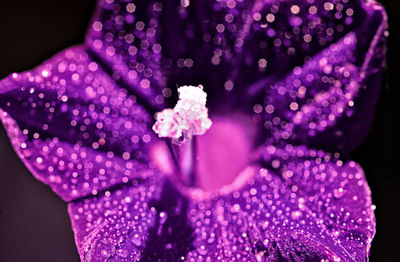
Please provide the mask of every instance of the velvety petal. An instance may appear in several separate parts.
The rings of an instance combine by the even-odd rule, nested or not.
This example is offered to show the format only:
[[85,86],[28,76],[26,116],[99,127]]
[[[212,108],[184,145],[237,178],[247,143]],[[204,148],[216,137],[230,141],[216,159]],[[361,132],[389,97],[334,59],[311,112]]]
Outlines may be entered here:
[[[332,150],[349,150],[358,144],[366,129],[371,114],[381,75],[386,18],[381,7],[370,1],[227,1],[190,1],[163,1],[126,2],[122,0],[100,1],[88,34],[85,48],[77,47],[61,53],[33,71],[12,75],[0,83],[0,115],[17,153],[36,177],[48,184],[65,200],[73,200],[69,207],[79,253],[83,261],[175,261],[179,260],[198,261],[232,260],[247,261],[288,261],[321,260],[362,261],[366,259],[375,230],[375,224],[369,190],[362,171],[354,162],[344,163],[328,154],[309,150],[304,147],[284,146],[282,150],[269,145],[261,155],[267,169],[254,168],[255,175],[238,191],[204,200],[198,200],[185,196],[162,174],[153,175],[146,144],[155,139],[148,127],[152,121],[151,112],[164,104],[178,84],[205,84],[215,113],[230,112],[230,106],[249,111],[257,100],[267,112],[265,126],[280,147],[287,142],[302,143]],[[267,90],[265,102],[259,94]]]
[[161,55],[162,45],[160,45],[160,23],[159,19],[163,4],[155,1],[130,1],[119,0],[115,1],[98,1],[97,11],[94,16],[86,38],[86,44],[90,51],[119,84],[124,86],[138,96],[142,98],[144,102],[154,109],[160,107],[164,101],[164,97],[162,91],[165,84],[165,78],[161,71]]
[[136,98],[119,87],[115,83],[88,54],[82,47],[74,47],[62,52],[35,69],[19,74],[15,73],[0,82],[0,116],[17,153],[36,178],[47,184],[66,201],[91,194],[122,182],[127,182],[129,178],[136,177],[138,170],[152,172],[149,166],[146,146],[153,138],[153,133],[148,129],[152,122],[152,117],[136,102]]
[[[255,87],[259,81],[267,77],[278,79],[284,76],[293,66],[303,64],[306,57],[311,56],[357,27],[365,19],[366,15],[361,5],[362,1],[331,1],[319,0],[310,2],[301,0],[279,1],[244,1],[226,0],[222,1],[208,0],[199,2],[171,0],[159,2],[153,1],[134,1],[116,0],[114,1],[99,1],[98,8],[88,34],[86,43],[92,52],[103,62],[116,79],[129,86],[139,95],[143,96],[148,103],[156,106],[163,102],[165,94],[175,93],[176,85],[191,84],[203,84],[210,95],[210,106],[216,108],[220,105],[237,107],[238,99],[255,101],[260,90]],[[229,99],[220,100],[221,95]],[[254,97],[249,97],[250,92]]]
[[193,230],[187,220],[188,200],[179,193],[170,182],[161,176],[155,176],[145,179],[137,179],[119,188],[104,192],[100,197],[92,197],[69,204],[69,211],[74,231],[77,245],[82,261],[177,261],[193,248],[191,246]]
[[337,41],[350,32],[355,31],[364,20],[366,15],[361,5],[361,1],[333,1],[319,0],[313,1],[292,0],[288,1],[262,1],[264,6],[254,11],[251,18],[252,23],[248,37],[243,43],[243,60],[236,74],[242,86],[250,87],[247,94],[254,95],[259,93],[261,88],[268,88],[271,83],[284,77],[292,69],[303,64],[308,58],[313,56],[331,44]]
[[173,184],[161,176],[154,176],[144,179],[138,179],[121,187],[107,191],[98,197],[91,197],[70,204],[70,212],[79,252],[83,261],[131,261],[135,259],[142,261],[319,261],[323,259],[330,261],[363,261],[367,258],[372,239],[375,232],[375,222],[369,189],[362,171],[356,163],[352,162],[345,163],[321,151],[314,151],[301,147],[286,146],[283,150],[270,146],[265,149],[265,160],[272,165],[266,168],[253,167],[247,170],[255,173],[241,188],[228,194],[217,196],[202,200],[180,193]]
[[196,248],[185,257],[190,261],[213,261],[217,260],[234,261],[320,261],[324,259],[331,261],[365,261],[369,253],[371,242],[375,232],[375,222],[369,189],[361,168],[354,162],[344,163],[322,152],[310,151],[303,147],[299,148],[289,146],[280,150],[273,147],[266,148],[266,155],[269,155],[273,164],[270,168],[257,170],[255,176],[240,190],[229,195],[193,204],[189,212],[191,221],[195,228],[196,239],[192,245]]
[[307,61],[304,65],[297,67],[283,80],[272,85],[266,94],[265,103],[266,118],[265,127],[276,141],[288,140],[292,142],[303,144],[328,150],[332,152],[339,151],[347,153],[356,147],[365,137],[372,122],[375,104],[381,85],[384,61],[387,19],[382,7],[375,3],[363,4],[368,15],[364,22],[358,28]]

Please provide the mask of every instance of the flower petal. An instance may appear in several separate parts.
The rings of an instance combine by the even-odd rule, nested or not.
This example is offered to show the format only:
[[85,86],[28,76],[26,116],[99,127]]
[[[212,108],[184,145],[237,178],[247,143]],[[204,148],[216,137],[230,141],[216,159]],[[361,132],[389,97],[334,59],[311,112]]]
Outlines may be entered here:
[[[126,84],[153,106],[161,105],[164,98],[161,94],[169,93],[177,85],[194,85],[203,84],[210,95],[211,107],[226,103],[237,106],[237,99],[243,100],[243,94],[256,95],[258,83],[266,77],[277,80],[285,76],[293,66],[303,64],[306,57],[311,56],[342,37],[363,22],[366,16],[362,6],[363,1],[311,1],[295,0],[285,1],[253,0],[243,1],[225,0],[221,1],[209,0],[200,2],[194,1],[134,1],[117,0],[113,1],[100,1],[87,36],[86,44],[89,48],[109,70],[115,78]],[[221,101],[220,96],[230,97]]]
[[82,261],[176,261],[190,250],[193,230],[187,221],[187,211],[188,201],[175,189],[171,183],[161,176],[154,176],[149,178],[135,180],[115,190],[107,191],[99,197],[92,197],[69,204],[69,211],[77,245]]
[[364,261],[368,255],[371,242],[375,232],[375,221],[371,202],[369,189],[362,171],[358,165],[353,162],[344,164],[339,160],[321,151],[308,150],[304,147],[294,147],[289,145],[282,149],[271,147],[265,148],[266,160],[274,165],[267,168],[254,168],[255,175],[240,189],[226,195],[216,196],[206,200],[196,200],[182,195],[167,179],[157,176],[135,180],[119,188],[107,191],[98,197],[90,197],[70,204],[70,213],[79,251],[83,261],[131,261],[135,259],[143,261],[235,261],[302,261],[326,259],[330,261]]
[[305,261],[327,259],[331,261],[363,261],[367,258],[372,239],[375,232],[375,221],[372,209],[369,189],[362,171],[358,165],[353,162],[345,164],[325,153],[309,150],[303,147],[288,146],[281,150],[269,146],[266,152],[275,162],[274,166],[267,169],[260,169],[244,188],[227,196],[222,196],[214,199],[193,204],[189,211],[192,223],[195,227],[196,238],[193,244],[194,248],[186,257],[188,261],[213,261],[218,259],[232,261]]
[[82,47],[74,47],[62,52],[35,69],[19,74],[14,73],[0,83],[0,117],[8,133],[14,148],[19,156],[34,175],[38,179],[51,186],[53,190],[65,200],[69,200],[85,196],[91,193],[95,194],[99,191],[137,176],[139,170],[152,172],[149,166],[146,145],[154,138],[150,128],[152,118],[141,105],[137,103],[136,98],[117,86]]
[[348,153],[362,142],[365,137],[372,122],[375,104],[381,84],[384,61],[387,20],[383,8],[375,3],[363,4],[368,16],[359,28],[311,58],[302,67],[295,67],[292,72],[283,80],[272,85],[271,89],[267,90],[265,102],[266,118],[265,127],[276,140],[288,140],[292,143],[306,144],[312,147],[317,147],[333,152],[339,151]]
[[245,26],[247,30],[244,38],[236,38],[235,47],[238,52],[235,56],[235,63],[230,74],[230,79],[234,84],[236,90],[243,95],[236,98],[243,103],[243,97],[252,98],[249,102],[258,102],[260,92],[269,88],[271,84],[282,79],[296,66],[302,65],[308,58],[313,56],[331,44],[337,41],[347,34],[355,30],[365,19],[365,14],[360,1],[334,1],[320,0],[312,1],[292,0],[286,1],[255,1],[254,6],[248,15]]
[[147,104],[154,109],[159,108],[164,102],[164,97],[162,94],[165,80],[161,70],[161,53],[162,47],[159,42],[160,40],[160,23],[159,18],[161,14],[162,7],[162,3],[154,1],[135,1],[135,3],[122,0],[114,1],[98,1],[97,10],[92,20],[92,23],[87,35],[85,43],[90,51],[97,59],[114,79],[141,98]]

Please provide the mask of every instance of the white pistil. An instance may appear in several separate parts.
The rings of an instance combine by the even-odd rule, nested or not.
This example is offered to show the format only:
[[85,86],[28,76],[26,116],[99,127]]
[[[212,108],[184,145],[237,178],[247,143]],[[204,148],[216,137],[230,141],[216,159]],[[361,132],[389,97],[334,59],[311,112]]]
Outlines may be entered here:
[[185,8],[187,8],[190,4],[190,0],[181,0],[180,3],[181,1],[181,6]]
[[172,144],[170,148],[172,154],[173,154],[183,183],[190,186],[194,186],[196,182],[195,179],[195,158],[196,152],[195,140],[191,138],[195,135],[203,135],[211,127],[212,122],[208,117],[208,109],[205,107],[207,95],[203,90],[203,86],[199,86],[183,86],[178,89],[179,99],[176,105],[173,109],[166,109],[156,114],[156,122],[153,126],[153,131],[160,137],[171,138]]
[[202,135],[211,127],[212,122],[208,117],[208,109],[205,107],[207,94],[203,90],[203,86],[199,86],[183,86],[178,89],[179,99],[176,105],[173,109],[166,109],[156,114],[156,122],[153,126],[153,131],[158,134],[159,137],[166,137],[171,138],[174,144],[181,144],[192,138],[193,135]]

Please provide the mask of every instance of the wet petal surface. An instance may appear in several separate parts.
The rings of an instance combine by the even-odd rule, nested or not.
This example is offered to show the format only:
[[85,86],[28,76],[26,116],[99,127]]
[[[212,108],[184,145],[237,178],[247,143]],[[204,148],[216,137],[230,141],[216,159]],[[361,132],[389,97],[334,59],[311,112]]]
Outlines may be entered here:
[[[35,177],[48,184],[66,201],[70,201],[69,210],[79,252],[83,261],[216,261],[296,261],[319,260],[362,261],[366,259],[375,231],[375,222],[369,189],[361,168],[354,162],[342,163],[337,155],[307,149],[313,147],[322,148],[329,152],[343,151],[344,156],[360,143],[369,127],[383,68],[386,21],[384,9],[373,1],[324,0],[306,1],[295,0],[283,1],[162,1],[129,2],[121,0],[100,0],[84,46],[66,50],[32,71],[11,75],[0,83],[0,117],[18,154]],[[248,164],[248,159],[232,151],[242,147],[244,156],[253,149],[250,145],[267,144],[259,149],[260,161],[252,165],[253,176],[228,194],[196,199],[197,190],[192,195],[152,167],[147,148],[156,139],[150,128],[154,121],[152,113],[170,103],[167,98],[176,96],[175,85],[204,85],[209,96],[211,116],[232,118],[239,111],[252,119],[253,123],[262,123],[254,139],[244,132],[242,143],[231,144],[222,155],[216,149],[230,143],[229,136],[216,135],[219,145],[213,149],[200,148],[203,156],[218,156],[208,163],[202,182],[215,182],[216,188],[234,180],[235,176],[225,172],[218,181],[208,167],[222,169],[236,159],[237,165],[230,165],[235,172]],[[174,167],[159,169],[174,172]]]
[[307,261],[315,259],[322,259],[346,261],[363,261],[368,254],[372,238],[375,232],[375,222],[370,197],[370,192],[361,168],[354,162],[345,163],[321,151],[308,150],[304,147],[285,146],[282,150],[271,146],[264,149],[274,166],[265,169],[254,167],[255,174],[242,188],[227,195],[215,196],[206,200],[196,200],[181,193],[167,180],[150,178],[133,182],[115,190],[106,191],[100,198],[92,197],[70,205],[70,213],[80,253],[84,261],[127,261],[134,258],[143,261],[290,261]]
[[11,75],[0,83],[0,93],[1,119],[11,139],[12,144],[17,153],[35,176],[48,185],[65,200],[69,200],[102,190],[119,183],[126,182],[131,178],[136,176],[138,170],[147,170],[151,173],[148,163],[146,146],[154,137],[148,126],[152,124],[152,118],[141,105],[137,103],[136,98],[117,86],[100,67],[97,63],[92,61],[82,47],[75,47],[62,52],[32,71]]
[[164,1],[129,2],[121,0],[117,1],[99,1],[97,11],[90,28],[86,43],[90,50],[103,62],[115,79],[120,80],[136,93],[144,97],[148,103],[155,106],[164,104],[163,94],[173,92],[176,85],[201,84],[209,88],[211,102],[217,107],[220,102],[217,98],[221,95],[227,96],[224,107],[236,105],[239,99],[243,102],[242,94],[246,94],[246,100],[254,100],[254,93],[259,92],[259,82],[265,78],[275,81],[283,77],[296,65],[302,65],[308,57],[317,53],[361,25],[368,15],[364,8],[364,1],[303,1],[299,0],[281,1],[238,1],[232,0],[199,2],[194,1],[186,5],[174,0]]
[[[381,86],[385,49],[385,35],[387,27],[386,15],[380,6],[365,4],[368,17],[362,25],[355,31],[348,34],[316,55],[310,58],[304,65],[295,67],[283,80],[272,84],[270,89],[267,89],[264,103],[265,109],[265,120],[264,125],[268,132],[267,136],[272,136],[277,141],[288,141],[325,149],[331,152],[339,151],[348,153],[358,146],[365,137],[373,119],[374,107]],[[365,42],[369,37],[370,41],[369,47]],[[372,28],[367,33],[365,28]]]

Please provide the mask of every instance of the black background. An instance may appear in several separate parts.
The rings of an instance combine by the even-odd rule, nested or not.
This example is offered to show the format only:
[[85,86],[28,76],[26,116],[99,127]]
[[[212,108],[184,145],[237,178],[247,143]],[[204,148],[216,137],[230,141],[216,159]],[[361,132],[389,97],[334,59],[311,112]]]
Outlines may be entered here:
[[[24,166],[13,150],[2,126],[0,130],[0,261],[6,262],[31,261],[79,261],[74,241],[66,204],[52,192],[50,188],[35,179]],[[380,0],[386,6],[389,17],[390,33],[388,48],[388,58],[385,83],[380,95],[373,126],[367,139],[353,154],[352,158],[360,163],[364,169],[372,192],[373,201],[376,206],[377,232],[373,242],[370,261],[398,261],[400,247],[400,216],[398,210],[400,206],[400,94],[400,0]],[[48,58],[67,47],[83,42],[85,32],[95,5],[95,0],[70,0],[66,1],[44,0],[25,1],[21,0],[0,0],[0,80],[12,72],[24,71],[38,65]]]

